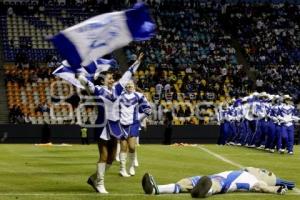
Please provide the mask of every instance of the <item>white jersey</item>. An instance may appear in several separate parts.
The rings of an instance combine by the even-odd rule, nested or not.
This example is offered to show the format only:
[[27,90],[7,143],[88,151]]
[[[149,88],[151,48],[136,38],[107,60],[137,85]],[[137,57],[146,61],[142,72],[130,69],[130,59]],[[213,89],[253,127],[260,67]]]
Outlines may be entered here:
[[295,111],[295,107],[293,105],[283,104],[283,105],[279,107],[279,118],[282,123],[286,126],[290,126],[293,125],[293,121],[295,121],[299,119],[296,115]]
[[252,103],[248,103],[247,101],[247,103],[243,105],[243,114],[245,118],[246,119],[250,121],[254,120],[254,117],[252,111]]
[[[107,120],[116,121],[120,120],[119,119],[119,103],[120,97],[126,85],[131,79],[133,74],[138,68],[141,62],[137,61],[123,74],[123,75],[119,81],[114,84],[111,90],[110,90],[105,86],[94,85],[92,82],[81,76],[79,78],[80,82],[84,85],[85,89],[94,96],[95,100],[99,105],[96,106],[104,108],[105,116]],[[102,113],[98,113],[98,115],[103,115]],[[99,107],[98,110],[99,112]]]
[[253,112],[257,117],[257,119],[263,119],[265,118],[267,114],[266,109],[265,102],[261,101],[257,101],[253,106],[254,106]]
[[[241,170],[237,170],[235,171],[227,171],[216,174],[211,175],[209,176],[213,182],[217,182],[221,188],[219,189],[215,188],[211,188],[209,192],[211,194],[222,193],[238,191],[249,191],[253,190],[254,185],[260,181],[253,175],[248,172]],[[195,176],[193,177],[189,177],[188,179],[190,180],[193,187],[196,185],[202,176]]]
[[217,180],[221,184],[222,188],[222,193],[226,192],[243,191],[250,191],[252,190],[254,185],[260,181],[256,178],[256,177],[249,173],[248,172],[239,170],[240,171],[227,171],[217,174],[210,176],[213,180]]
[[123,125],[130,125],[140,121],[141,120],[147,116],[149,116],[151,112],[151,107],[146,98],[142,93],[137,92],[127,93],[126,92],[121,95],[119,102],[120,114],[120,123]]

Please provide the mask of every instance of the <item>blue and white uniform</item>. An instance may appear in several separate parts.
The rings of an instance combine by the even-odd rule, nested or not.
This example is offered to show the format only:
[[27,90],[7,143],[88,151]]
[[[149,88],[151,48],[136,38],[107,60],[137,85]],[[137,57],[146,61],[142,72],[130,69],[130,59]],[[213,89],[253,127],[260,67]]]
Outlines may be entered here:
[[146,98],[143,94],[138,92],[134,92],[130,93],[124,92],[121,96],[119,101],[120,115],[120,122],[124,130],[125,130],[129,137],[137,137],[139,133],[140,121],[151,114],[151,107]]
[[266,109],[266,105],[264,101],[261,100],[256,102],[254,108],[254,112],[258,119],[255,136],[255,142],[256,146],[259,146],[264,143],[263,142],[265,137],[265,119],[267,115]]
[[228,109],[222,108],[218,110],[217,119],[220,125],[220,132],[218,140],[218,144],[221,145],[225,145],[230,133],[229,129],[230,123],[230,122],[226,120],[227,110]]
[[92,82],[85,78],[85,76],[81,75],[79,77],[80,82],[86,89],[89,94],[94,96],[94,99],[97,104],[98,115],[95,123],[99,126],[96,128],[96,132],[100,139],[106,140],[110,140],[111,136],[115,137],[115,138],[119,139],[126,134],[120,124],[119,108],[119,104],[118,102],[120,98],[118,98],[122,93],[124,89],[127,84],[131,79],[134,73],[138,68],[141,62],[136,61],[123,75],[119,81],[115,83],[111,90],[110,90],[105,86],[94,85]]
[[[249,173],[245,171],[241,170],[236,170],[238,171],[227,171],[209,176],[212,180],[217,181],[220,185],[222,190],[218,193],[224,193],[238,191],[251,191],[254,185],[260,181],[256,178],[256,177]],[[193,187],[197,184],[201,177],[202,176],[196,176],[188,178],[191,182]]]
[[247,102],[244,106],[245,122],[247,132],[246,137],[244,141],[245,145],[251,145],[252,140],[255,130],[255,122],[252,110],[253,104],[253,99],[248,97]]
[[[283,125],[282,126],[282,131],[281,140],[284,140],[287,146],[287,149],[290,154],[290,152],[292,153],[293,152],[294,138],[294,121],[299,120],[299,119],[296,115],[296,111],[293,105],[289,105],[284,103],[280,108],[279,111],[279,118]],[[283,149],[282,144],[279,145],[281,145],[279,148],[279,149]]]
[[228,122],[228,137],[227,141],[231,142],[235,142],[235,140],[238,136],[237,128],[236,123],[237,110],[236,109],[232,104],[231,106],[229,106],[225,114],[225,121]]

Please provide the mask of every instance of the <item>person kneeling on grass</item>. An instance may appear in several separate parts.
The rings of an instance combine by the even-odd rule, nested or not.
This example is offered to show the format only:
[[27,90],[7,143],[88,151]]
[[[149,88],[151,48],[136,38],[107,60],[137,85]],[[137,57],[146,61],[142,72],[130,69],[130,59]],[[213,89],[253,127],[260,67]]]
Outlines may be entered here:
[[227,171],[207,176],[196,176],[192,177],[184,178],[175,183],[164,185],[157,185],[153,177],[148,172],[143,176],[142,183],[143,189],[146,194],[175,194],[179,193],[190,192],[193,198],[204,198],[210,196],[214,194],[218,194],[237,191],[241,191],[258,192],[279,194],[282,195],[286,193],[288,189],[293,189],[295,186],[294,182],[284,180],[279,178],[273,173],[267,170],[258,168],[251,167],[247,167],[240,170],[231,171]]

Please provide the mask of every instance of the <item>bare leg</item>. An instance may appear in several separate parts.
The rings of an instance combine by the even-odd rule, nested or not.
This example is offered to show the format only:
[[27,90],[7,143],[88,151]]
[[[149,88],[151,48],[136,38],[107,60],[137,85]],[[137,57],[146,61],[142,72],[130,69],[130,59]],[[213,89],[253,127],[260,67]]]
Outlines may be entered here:
[[107,149],[108,147],[108,151],[107,162],[106,163],[110,165],[112,164],[116,156],[117,148],[117,140],[114,138],[112,138],[109,142],[108,140]]

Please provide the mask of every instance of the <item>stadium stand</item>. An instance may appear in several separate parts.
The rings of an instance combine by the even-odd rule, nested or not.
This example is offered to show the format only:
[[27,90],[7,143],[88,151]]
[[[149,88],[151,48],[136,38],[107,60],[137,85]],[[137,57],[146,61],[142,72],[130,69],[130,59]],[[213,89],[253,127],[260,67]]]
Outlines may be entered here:
[[[261,80],[261,85],[259,90],[268,92],[274,94],[280,92],[287,92],[292,95],[294,99],[299,100],[300,88],[299,76],[300,58],[300,31],[299,27],[300,23],[298,19],[300,18],[299,6],[291,4],[262,4],[258,5],[243,5],[245,6],[236,5],[227,7],[227,16],[231,24],[234,33],[243,47],[244,52],[249,63],[255,70],[257,74],[257,80]],[[233,27],[238,27],[234,29]]]
[[[299,6],[271,6],[244,4],[235,5],[214,3],[205,3],[201,1],[148,1],[157,25],[157,36],[150,41],[132,44],[124,49],[129,62],[135,60],[137,51],[144,51],[146,55],[143,66],[135,76],[137,85],[145,94],[151,103],[154,110],[149,123],[154,124],[163,124],[166,110],[173,110],[174,125],[187,124],[208,124],[215,123],[215,108],[221,102],[229,99],[248,95],[254,88],[272,93],[284,92],[288,91],[295,99],[299,101],[299,23],[296,19],[299,15]],[[61,123],[76,123],[79,119],[84,122],[94,123],[95,115],[95,110],[89,107],[80,110],[75,106],[70,107],[66,104],[58,106],[53,103],[60,101],[54,96],[72,96],[71,90],[76,91],[76,89],[67,85],[51,75],[52,70],[59,65],[60,59],[53,47],[45,38],[65,28],[77,23],[94,15],[123,7],[125,4],[108,4],[78,5],[50,4],[40,6],[36,4],[1,4],[0,24],[1,28],[1,39],[6,62],[15,62],[5,65],[6,85],[10,114],[9,118],[11,123],[48,123],[52,124]],[[232,44],[233,40],[237,40],[243,48],[244,54],[248,62],[258,75],[254,79],[249,76],[246,66],[242,65],[237,55],[238,50]],[[229,18],[229,24],[224,24],[223,16]],[[226,31],[226,26],[230,26],[231,32]],[[57,119],[51,118],[52,113]],[[280,18],[273,20],[279,14]],[[271,37],[264,37],[267,33]]]

